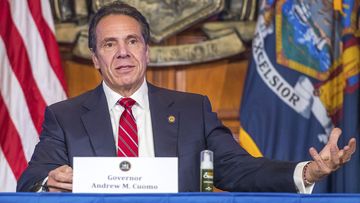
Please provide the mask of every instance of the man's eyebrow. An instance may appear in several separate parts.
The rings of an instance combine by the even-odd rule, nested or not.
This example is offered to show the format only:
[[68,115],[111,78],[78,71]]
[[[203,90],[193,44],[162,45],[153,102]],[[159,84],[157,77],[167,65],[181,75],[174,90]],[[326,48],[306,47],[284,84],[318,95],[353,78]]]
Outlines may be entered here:
[[114,37],[107,37],[109,38],[105,38],[101,41],[104,42],[112,41],[116,41],[118,40]]
[[136,34],[131,34],[127,36],[126,39],[130,39],[135,38],[141,40],[142,39],[141,36],[140,36]]

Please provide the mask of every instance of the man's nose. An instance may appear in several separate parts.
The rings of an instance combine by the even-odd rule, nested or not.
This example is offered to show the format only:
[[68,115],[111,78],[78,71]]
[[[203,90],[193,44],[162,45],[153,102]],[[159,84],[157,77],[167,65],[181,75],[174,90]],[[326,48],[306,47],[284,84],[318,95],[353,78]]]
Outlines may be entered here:
[[118,45],[116,54],[116,58],[125,58],[130,57],[130,53],[128,47],[125,45]]

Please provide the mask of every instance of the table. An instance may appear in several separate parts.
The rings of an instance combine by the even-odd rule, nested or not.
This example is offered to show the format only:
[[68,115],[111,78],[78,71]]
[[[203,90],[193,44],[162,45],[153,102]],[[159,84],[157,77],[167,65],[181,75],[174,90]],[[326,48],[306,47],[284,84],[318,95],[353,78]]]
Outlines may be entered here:
[[0,203],[51,203],[63,203],[67,202],[72,203],[360,203],[360,194],[319,194],[305,195],[285,193],[236,193],[222,192],[220,193],[186,193],[164,194],[84,194],[62,193],[0,193]]

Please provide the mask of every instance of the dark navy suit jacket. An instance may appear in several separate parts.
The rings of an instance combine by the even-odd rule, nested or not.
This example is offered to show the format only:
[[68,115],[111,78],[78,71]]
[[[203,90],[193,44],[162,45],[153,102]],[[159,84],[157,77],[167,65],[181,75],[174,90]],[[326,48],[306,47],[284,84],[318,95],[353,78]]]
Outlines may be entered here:
[[[183,192],[194,191],[199,191],[200,152],[205,149],[213,150],[214,154],[214,178],[215,186],[221,189],[229,191],[273,191],[292,192],[296,191],[293,179],[293,174],[296,163],[273,161],[263,158],[254,158],[244,151],[233,138],[232,134],[229,129],[223,126],[216,113],[212,112],[210,103],[207,97],[200,95],[173,91],[156,87],[148,83],[148,91],[154,141],[155,157],[178,157],[179,171],[179,191]],[[28,167],[19,179],[17,187],[17,191],[31,191],[35,184],[41,182],[47,176],[49,171],[66,164],[72,166],[74,156],[116,156],[115,143],[106,98],[101,84],[95,89],[74,98],[51,105],[46,109],[43,130]],[[175,116],[175,123],[168,122],[169,115]]]

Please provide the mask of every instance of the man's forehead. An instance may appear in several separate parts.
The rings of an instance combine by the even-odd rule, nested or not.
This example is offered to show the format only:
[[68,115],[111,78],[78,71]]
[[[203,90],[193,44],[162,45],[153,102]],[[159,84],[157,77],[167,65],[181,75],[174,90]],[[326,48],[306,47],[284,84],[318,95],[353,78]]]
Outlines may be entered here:
[[114,33],[115,34],[124,33],[129,33],[142,36],[140,23],[135,19],[133,17],[125,15],[109,15],[102,18],[97,25],[95,31],[97,35],[108,34]]
[[[105,27],[112,26],[119,26],[120,29],[122,27],[125,26],[141,28],[141,26],[139,22],[133,17],[128,15],[120,14],[109,14],[100,19],[96,26],[96,28],[100,27],[103,29],[104,25]],[[119,25],[120,25],[122,26],[120,27]]]

